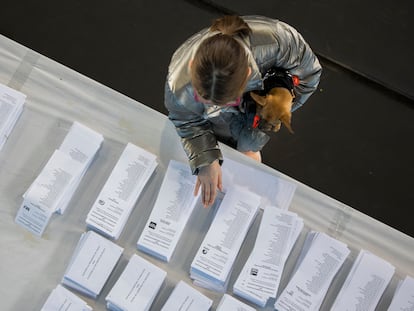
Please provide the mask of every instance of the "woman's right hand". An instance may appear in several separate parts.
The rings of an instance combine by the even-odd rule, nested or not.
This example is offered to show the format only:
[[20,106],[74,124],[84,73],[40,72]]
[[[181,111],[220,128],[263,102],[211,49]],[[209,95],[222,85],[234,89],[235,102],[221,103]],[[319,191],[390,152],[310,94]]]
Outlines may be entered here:
[[194,195],[197,195],[201,185],[201,197],[204,207],[209,207],[214,203],[217,193],[217,189],[222,190],[222,174],[221,167],[218,160],[217,160],[212,163],[199,169],[199,171],[194,191]]

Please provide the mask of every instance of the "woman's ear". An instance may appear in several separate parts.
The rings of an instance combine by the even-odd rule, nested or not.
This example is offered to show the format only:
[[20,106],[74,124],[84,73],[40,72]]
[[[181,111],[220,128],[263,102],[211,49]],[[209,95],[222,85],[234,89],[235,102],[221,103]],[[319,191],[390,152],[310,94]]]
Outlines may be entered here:
[[249,78],[252,72],[252,70],[250,66],[248,66],[247,77],[248,78]]
[[190,59],[189,61],[188,68],[191,69],[193,63],[193,59]]

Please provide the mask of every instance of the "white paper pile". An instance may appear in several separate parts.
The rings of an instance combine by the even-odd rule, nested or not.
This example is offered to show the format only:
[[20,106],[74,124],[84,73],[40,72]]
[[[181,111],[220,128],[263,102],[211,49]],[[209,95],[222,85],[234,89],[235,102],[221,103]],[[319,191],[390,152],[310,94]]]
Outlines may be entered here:
[[166,277],[166,272],[138,255],[134,254],[130,259],[127,265],[117,281],[110,291],[106,298],[107,306],[108,309],[114,311],[132,311],[149,310]]
[[59,310],[70,311],[92,311],[93,309],[83,300],[61,285],[59,283],[57,286],[50,294],[42,308],[41,311],[55,311]]
[[156,168],[157,164],[155,155],[135,145],[128,143],[122,153],[106,182],[100,192],[86,218],[86,222],[89,227],[96,230],[109,237],[114,239],[118,239],[144,187]]
[[181,310],[190,311],[208,311],[212,305],[213,301],[209,298],[198,291],[183,281],[180,281],[176,286],[161,310],[162,311],[183,311]]
[[75,121],[61,145],[52,155],[40,173],[23,196],[24,200],[18,212],[15,220],[16,222],[35,234],[41,236],[49,221],[51,216],[55,212],[61,214],[65,211],[79,184],[94,158],[103,141],[103,136],[96,132]]
[[285,264],[290,253],[303,227],[303,220],[294,213],[282,210],[272,206],[266,206],[264,210],[256,241],[252,251],[233,287],[233,292],[239,296],[244,298],[262,307],[265,306],[269,298],[276,298],[277,293]]
[[235,187],[228,190],[224,197],[211,225],[192,262],[190,272],[190,277],[194,280],[194,284],[214,291],[223,292],[226,290],[227,284],[236,258],[243,242],[259,208],[260,202],[260,196],[245,190],[244,188]]
[[256,309],[246,304],[227,294],[224,294],[218,305],[216,309],[216,311],[255,311]]
[[292,277],[275,303],[275,309],[279,311],[296,310],[304,311],[313,310],[319,310],[333,279],[343,264],[350,252],[347,245],[329,236],[324,233],[311,231],[307,236]]
[[414,310],[414,278],[410,276],[406,276],[404,280],[400,281],[395,292],[394,296],[388,309],[388,311],[410,311]]
[[162,184],[150,216],[142,233],[137,243],[137,248],[160,259],[168,262],[172,255],[190,216],[196,204],[198,198],[193,195],[196,180],[196,176],[192,175],[191,171],[187,164],[182,163],[171,160],[168,167]]
[[98,296],[113,270],[122,254],[123,248],[117,245],[111,241],[92,231],[89,231],[82,234],[62,280],[63,284],[80,292],[88,296],[95,298]]
[[2,149],[17,121],[22,112],[24,104],[26,99],[26,95],[2,84],[0,84],[0,150]]
[[352,267],[340,291],[337,296],[335,301],[331,309],[340,311],[345,310],[350,311],[355,310],[374,311],[385,289],[393,276],[395,269],[391,264],[375,255],[365,250],[361,250]]
[[296,188],[296,184],[293,182],[259,170],[257,168],[245,165],[235,161],[229,158],[225,158],[222,167],[222,176],[224,191],[226,193],[228,187],[238,186],[247,188],[251,192],[255,193],[261,197],[261,208],[263,208],[267,205],[272,205],[284,210],[288,210],[294,195]]

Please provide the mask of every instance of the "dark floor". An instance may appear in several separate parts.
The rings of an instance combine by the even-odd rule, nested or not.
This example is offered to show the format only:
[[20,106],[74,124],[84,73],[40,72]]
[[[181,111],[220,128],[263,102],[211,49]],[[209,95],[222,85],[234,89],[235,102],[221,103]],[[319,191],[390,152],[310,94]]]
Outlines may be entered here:
[[174,51],[189,35],[210,24],[211,20],[225,13],[260,14],[280,19],[298,28],[320,58],[324,70],[319,89],[293,117],[294,135],[283,130],[274,136],[263,152],[264,162],[270,166],[409,235],[414,237],[414,227],[411,214],[414,204],[414,170],[413,166],[414,152],[413,136],[414,132],[414,78],[413,48],[409,43],[414,23],[409,17],[411,1],[384,2],[370,0],[363,3],[354,1],[270,1],[266,0],[248,1],[222,0],[218,1],[152,0],[86,1],[75,0],[63,2],[47,1],[34,2],[24,1],[9,1],[3,5],[3,13],[0,22],[0,33],[38,52],[157,110],[166,113],[163,103],[163,86],[169,60]]

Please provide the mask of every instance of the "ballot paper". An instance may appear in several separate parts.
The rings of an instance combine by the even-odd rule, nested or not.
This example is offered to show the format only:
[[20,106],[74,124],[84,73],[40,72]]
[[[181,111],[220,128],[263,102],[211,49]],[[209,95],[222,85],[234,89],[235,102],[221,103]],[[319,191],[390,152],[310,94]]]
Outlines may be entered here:
[[74,122],[64,140],[59,148],[55,150],[40,173],[23,195],[23,201],[14,221],[38,236],[42,235],[53,213],[57,213],[62,214],[66,209],[82,178],[93,160],[103,141],[103,136],[96,132],[77,122]]
[[251,192],[258,194],[261,198],[261,203],[260,208],[263,208],[267,205],[272,205],[284,210],[288,209],[293,198],[296,188],[296,184],[292,181],[263,172],[254,167],[248,166],[235,161],[229,158],[225,158],[222,167],[222,181],[224,189],[223,189],[225,193],[228,187],[239,186],[247,188]]
[[146,184],[156,168],[157,164],[155,155],[133,144],[128,143],[123,151],[106,182],[95,201],[87,216],[86,221],[89,228],[96,230],[110,238],[114,239],[118,239],[136,203]]
[[341,289],[336,298],[331,310],[346,311],[358,310],[371,311],[375,310],[378,303],[385,289],[393,276],[395,269],[390,263],[365,250],[360,250],[358,256],[354,262],[352,267]]
[[325,296],[333,279],[349,254],[350,252],[347,245],[331,237],[324,233],[311,231],[307,236],[296,266],[294,270],[293,275],[281,294],[277,299],[275,305],[275,309],[279,311],[292,310],[298,311],[319,310]]
[[18,91],[8,87],[0,83],[0,150],[2,149],[23,110],[26,98],[26,95]]
[[190,275],[195,285],[219,292],[225,292],[230,274],[232,270],[234,262],[244,240],[249,228],[255,217],[260,204],[260,197],[257,195],[239,187],[235,187],[229,189],[224,196],[223,200],[204,239],[199,248],[191,265]]
[[63,284],[95,299],[100,293],[102,289],[116,265],[123,252],[123,248],[93,231],[88,231],[83,233],[72,256],[66,271],[62,280]]
[[256,309],[246,304],[227,294],[224,294],[218,305],[216,309],[216,311],[255,311]]
[[137,243],[137,248],[160,259],[168,262],[172,255],[190,216],[196,204],[198,197],[193,195],[196,180],[196,176],[193,175],[187,164],[171,160],[169,164],[155,203],[150,216],[142,233]]
[[387,310],[390,311],[410,311],[414,310],[414,278],[410,276],[406,276],[404,280],[400,281],[397,287],[396,291],[389,307]]
[[149,310],[168,273],[134,253],[130,259],[127,265],[117,281],[110,291],[106,298],[107,308],[114,311],[132,311]]
[[64,287],[62,285],[58,284],[55,289],[53,289],[42,308],[40,311],[55,311],[59,310],[70,311],[92,311],[93,309],[83,300]]
[[209,298],[198,291],[183,281],[179,281],[175,288],[162,308],[161,311],[208,311],[212,305],[213,301]]
[[233,293],[262,307],[265,306],[269,298],[276,298],[285,263],[304,225],[303,220],[294,213],[282,210],[273,206],[266,206],[262,216],[261,222],[253,249],[250,255],[238,277],[233,287]]

